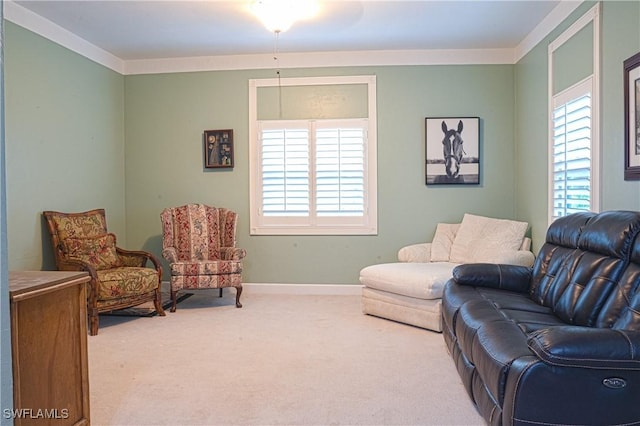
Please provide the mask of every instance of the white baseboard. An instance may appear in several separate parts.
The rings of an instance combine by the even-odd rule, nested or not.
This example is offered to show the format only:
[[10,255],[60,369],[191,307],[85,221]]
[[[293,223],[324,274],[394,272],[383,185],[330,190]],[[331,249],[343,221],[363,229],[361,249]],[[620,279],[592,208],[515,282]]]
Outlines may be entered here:
[[245,291],[257,294],[280,294],[303,295],[361,295],[363,285],[357,285],[347,284],[343,285],[337,284],[290,284],[268,283],[243,283],[243,287]]
[[[359,284],[347,284],[343,285],[337,284],[292,284],[270,283],[243,283],[243,290],[248,293],[257,294],[278,294],[301,295],[361,295],[363,286]],[[163,281],[162,287],[168,291],[169,285],[168,281]]]

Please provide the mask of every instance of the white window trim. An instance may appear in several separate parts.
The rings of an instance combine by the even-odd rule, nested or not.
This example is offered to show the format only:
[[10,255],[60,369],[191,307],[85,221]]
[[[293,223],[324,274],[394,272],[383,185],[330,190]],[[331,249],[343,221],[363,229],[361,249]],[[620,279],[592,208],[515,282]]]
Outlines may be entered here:
[[[554,134],[553,115],[557,99],[570,93],[576,87],[590,80],[591,86],[591,124],[592,128],[591,141],[591,198],[591,210],[598,213],[601,209],[600,198],[601,181],[600,176],[601,161],[600,152],[600,27],[600,3],[598,3],[587,12],[552,42],[548,45],[548,181],[548,198],[547,203],[548,224],[553,223],[553,152]],[[560,93],[554,94],[553,79],[553,53],[572,37],[593,21],[593,74]]]
[[[321,77],[254,79],[249,79],[249,129],[250,147],[249,154],[250,194],[250,235],[377,235],[377,147],[376,76],[330,76]],[[259,193],[260,186],[258,181],[261,177],[258,144],[259,134],[257,103],[257,96],[258,88],[263,87],[337,85],[341,84],[349,85],[358,84],[367,84],[368,108],[368,142],[366,151],[367,163],[367,190],[365,205],[365,223],[361,225],[351,225],[348,217],[344,224],[317,225],[301,224],[292,222],[268,225],[261,223],[259,206],[261,197]]]

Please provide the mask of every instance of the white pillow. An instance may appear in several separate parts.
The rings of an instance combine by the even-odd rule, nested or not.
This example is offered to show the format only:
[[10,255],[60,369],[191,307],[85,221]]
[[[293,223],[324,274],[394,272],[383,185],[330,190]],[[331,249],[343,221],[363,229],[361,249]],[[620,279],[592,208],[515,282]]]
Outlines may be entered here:
[[518,250],[521,246],[529,223],[502,219],[491,218],[469,214],[465,214],[458,230],[450,251],[450,262],[459,263],[488,262],[493,262],[498,255],[507,251]]
[[431,256],[430,258],[431,262],[448,262],[450,258],[450,254],[451,248],[460,224],[438,223],[432,242],[431,249]]

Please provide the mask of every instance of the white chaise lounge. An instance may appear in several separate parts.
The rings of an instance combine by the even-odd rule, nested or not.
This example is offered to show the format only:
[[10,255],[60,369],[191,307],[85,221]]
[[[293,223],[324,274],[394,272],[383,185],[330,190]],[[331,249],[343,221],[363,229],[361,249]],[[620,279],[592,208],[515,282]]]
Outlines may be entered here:
[[525,236],[529,223],[465,214],[460,224],[439,223],[431,243],[415,244],[401,248],[398,253],[399,262],[371,265],[360,270],[360,281],[363,285],[362,294],[362,307],[363,313],[441,332],[441,299],[444,285],[451,276],[454,267],[463,263],[498,263],[531,266],[534,261],[534,255],[530,250],[531,240]]

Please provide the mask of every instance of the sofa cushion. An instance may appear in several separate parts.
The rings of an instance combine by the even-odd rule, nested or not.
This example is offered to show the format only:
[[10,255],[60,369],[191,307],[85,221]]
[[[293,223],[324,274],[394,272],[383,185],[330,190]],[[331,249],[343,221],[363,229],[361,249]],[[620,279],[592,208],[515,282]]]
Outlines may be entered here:
[[445,284],[452,274],[452,269],[458,265],[447,262],[435,262],[433,263],[390,263],[373,265],[363,268],[360,272],[360,282],[367,287],[415,298],[424,299],[436,299],[441,298],[443,289]]
[[[632,245],[640,229],[640,215],[636,212],[608,211],[597,214],[576,214],[557,219],[549,228],[545,243],[540,251],[537,262],[534,266],[531,293],[533,299],[538,303],[552,308],[557,316],[568,324],[587,326],[611,326],[620,312],[620,307],[626,304],[626,296],[621,298],[619,292],[625,284],[618,282],[627,266]],[[605,308],[602,317],[599,313]]]
[[528,227],[528,223],[504,219],[498,219],[474,215],[466,213],[464,216],[451,247],[450,261],[456,263],[491,262],[493,258],[505,251],[519,250]]
[[461,224],[438,223],[436,229],[434,236],[432,240],[430,262],[448,262],[450,259],[450,251],[458,229]]
[[500,406],[504,405],[508,375],[513,362],[521,358],[528,358],[533,355],[527,344],[527,337],[517,325],[507,320],[500,320],[496,321],[487,321],[478,329],[473,349],[476,371],[493,400],[498,402]]

